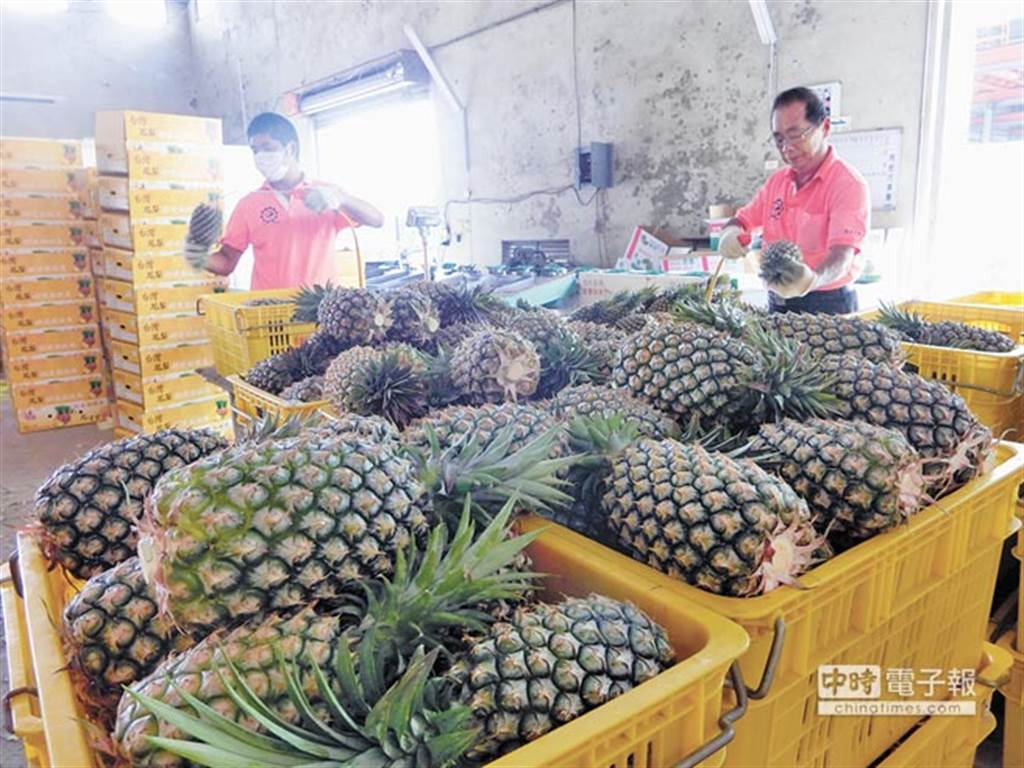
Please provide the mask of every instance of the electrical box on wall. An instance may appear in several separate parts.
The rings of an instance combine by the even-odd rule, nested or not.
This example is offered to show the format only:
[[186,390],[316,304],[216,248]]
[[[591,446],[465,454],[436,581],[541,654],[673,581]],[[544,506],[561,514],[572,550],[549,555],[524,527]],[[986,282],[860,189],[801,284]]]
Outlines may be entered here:
[[607,188],[613,186],[613,164],[612,144],[604,142],[591,142],[589,147],[577,149],[577,186],[590,185],[596,188]]

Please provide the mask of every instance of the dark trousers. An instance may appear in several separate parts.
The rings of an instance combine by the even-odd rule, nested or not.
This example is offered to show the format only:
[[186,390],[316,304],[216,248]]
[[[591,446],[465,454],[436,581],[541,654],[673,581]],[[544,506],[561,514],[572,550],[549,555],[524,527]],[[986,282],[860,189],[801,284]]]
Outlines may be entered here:
[[769,291],[769,310],[774,313],[800,312],[818,314],[845,314],[856,312],[859,307],[856,290],[849,286],[845,286],[840,288],[826,291],[814,291],[805,296],[791,299],[782,299]]

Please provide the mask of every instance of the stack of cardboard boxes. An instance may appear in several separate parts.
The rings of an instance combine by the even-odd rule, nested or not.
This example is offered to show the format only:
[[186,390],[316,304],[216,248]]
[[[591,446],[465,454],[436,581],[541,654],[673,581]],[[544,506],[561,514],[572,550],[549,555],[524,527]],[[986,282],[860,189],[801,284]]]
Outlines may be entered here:
[[195,371],[213,365],[213,350],[202,319],[197,313],[197,300],[204,295],[225,290],[225,279],[193,269],[182,256],[190,213],[200,203],[220,204],[222,193],[221,129],[220,120],[119,110],[96,113],[96,144],[103,276],[98,285],[104,337],[109,349],[115,395],[115,436],[149,433],[170,427],[210,427],[229,435],[232,429],[228,394]]
[[0,305],[0,336],[5,370],[18,430],[23,433],[96,422],[109,417],[109,380],[101,348],[95,280],[91,272],[88,244],[96,235],[95,210],[90,208],[87,171],[83,165],[83,142],[40,139],[0,138]]

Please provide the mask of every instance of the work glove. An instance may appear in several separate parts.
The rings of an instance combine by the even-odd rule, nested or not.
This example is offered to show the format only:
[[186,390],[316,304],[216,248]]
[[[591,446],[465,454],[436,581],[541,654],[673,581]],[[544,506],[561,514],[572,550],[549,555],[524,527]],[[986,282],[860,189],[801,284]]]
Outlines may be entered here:
[[749,234],[739,226],[732,225],[725,228],[720,234],[718,244],[718,253],[723,257],[727,259],[739,259],[745,257],[747,253],[751,239]]
[[306,189],[303,199],[304,203],[308,209],[318,214],[322,213],[327,210],[337,210],[342,204],[345,198],[344,193],[339,188],[326,185],[316,185]]
[[192,267],[198,270],[205,268],[211,249],[221,236],[222,222],[222,215],[219,208],[205,204],[200,204],[194,210],[190,218],[189,227],[185,242],[184,251],[185,258]]
[[768,289],[783,299],[790,299],[804,296],[817,287],[819,276],[804,263],[800,263],[792,276],[781,282],[765,284]]

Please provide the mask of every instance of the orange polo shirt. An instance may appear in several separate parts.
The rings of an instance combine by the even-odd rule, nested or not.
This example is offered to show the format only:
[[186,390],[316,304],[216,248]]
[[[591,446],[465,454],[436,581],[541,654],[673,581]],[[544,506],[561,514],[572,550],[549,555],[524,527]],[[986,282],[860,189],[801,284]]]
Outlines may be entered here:
[[242,198],[232,213],[221,243],[242,252],[251,244],[254,248],[254,265],[251,280],[251,290],[288,288],[339,281],[335,249],[335,239],[338,232],[350,226],[348,220],[335,210],[318,214],[306,207],[303,197],[312,184],[304,179],[288,193],[275,190],[268,183]]
[[825,259],[831,246],[842,245],[854,247],[856,255],[847,273],[835,281],[817,290],[831,290],[847,285],[858,277],[862,268],[861,246],[870,226],[870,205],[868,185],[859,172],[836,155],[834,148],[829,147],[826,157],[812,178],[798,190],[793,169],[788,166],[773,173],[748,204],[739,210],[736,217],[746,230],[762,229],[762,240],[765,244],[780,240],[795,242],[800,248],[806,264],[812,269],[817,269]]

